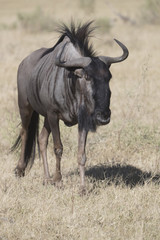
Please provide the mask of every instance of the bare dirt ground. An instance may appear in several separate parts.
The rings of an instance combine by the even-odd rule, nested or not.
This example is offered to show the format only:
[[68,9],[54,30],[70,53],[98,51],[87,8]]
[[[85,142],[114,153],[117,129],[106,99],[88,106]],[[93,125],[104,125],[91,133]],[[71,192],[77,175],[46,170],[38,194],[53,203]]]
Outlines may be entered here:
[[[160,25],[150,20],[148,15],[153,6],[146,5],[147,1],[143,0],[137,1],[126,0],[118,1],[114,0],[110,3],[104,0],[85,1],[81,0],[74,1],[36,0],[32,1],[8,0],[0,0],[0,7],[0,110],[0,205],[0,240],[61,239],[73,239],[140,240],[160,240],[160,193],[159,189],[160,177],[160,90],[160,64],[159,59]],[[53,24],[60,21],[69,22],[71,18],[81,21],[95,19],[95,25],[101,25],[96,31],[92,41],[99,55],[117,56],[121,54],[119,47],[114,43],[113,38],[117,38],[128,47],[130,54],[128,59],[122,63],[112,65],[111,70],[113,76],[111,83],[112,97],[111,101],[112,119],[108,126],[100,127],[95,134],[89,133],[87,145],[87,163],[86,167],[87,183],[87,194],[83,198],[79,194],[79,176],[77,168],[77,126],[68,128],[61,123],[62,140],[64,147],[64,152],[62,161],[63,189],[58,189],[53,186],[43,186],[43,172],[42,163],[37,156],[34,166],[23,179],[17,179],[13,173],[19,157],[19,152],[10,154],[9,150],[16,138],[20,129],[18,125],[20,121],[17,104],[16,74],[18,66],[22,59],[34,50],[43,47],[52,47],[58,38],[58,34],[49,29],[45,30],[53,19]],[[50,139],[48,155],[51,174],[54,174],[55,161],[53,152],[52,139]]]

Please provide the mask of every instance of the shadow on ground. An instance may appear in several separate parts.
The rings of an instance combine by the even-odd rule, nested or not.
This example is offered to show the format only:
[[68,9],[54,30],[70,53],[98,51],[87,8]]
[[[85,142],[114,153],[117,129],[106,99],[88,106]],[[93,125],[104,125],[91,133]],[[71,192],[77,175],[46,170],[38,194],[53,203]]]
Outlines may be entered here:
[[[104,164],[102,165],[97,165],[92,167],[88,167],[85,172],[85,174],[93,184],[97,185],[98,182],[101,181],[105,182],[106,185],[112,185],[119,186],[117,185],[126,186],[132,188],[138,185],[144,186],[142,185],[147,184],[153,183],[156,184],[160,184],[160,174],[154,174],[151,172],[142,171],[142,170],[131,165],[124,165],[118,164],[110,165]],[[78,175],[78,171],[74,171],[76,172],[71,172],[67,175],[69,176]]]
[[86,176],[90,178],[92,178],[93,182],[101,181],[105,180],[107,185],[112,185],[110,184],[119,185],[123,185],[132,188],[136,186],[137,185],[144,185],[145,183],[149,183],[160,184],[160,174],[153,175],[151,172],[144,172],[141,170],[133,166],[129,165],[123,165],[118,164],[110,166],[104,165],[100,165],[92,167],[86,169]]

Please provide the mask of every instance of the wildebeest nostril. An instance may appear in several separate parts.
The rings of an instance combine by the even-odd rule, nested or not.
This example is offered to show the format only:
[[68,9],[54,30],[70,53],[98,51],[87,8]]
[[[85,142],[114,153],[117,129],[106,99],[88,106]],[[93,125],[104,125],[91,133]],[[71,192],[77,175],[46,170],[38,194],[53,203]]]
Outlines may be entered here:
[[96,113],[96,120],[98,125],[104,125],[109,123],[110,121],[110,119],[111,111],[107,112],[106,114],[99,112]]

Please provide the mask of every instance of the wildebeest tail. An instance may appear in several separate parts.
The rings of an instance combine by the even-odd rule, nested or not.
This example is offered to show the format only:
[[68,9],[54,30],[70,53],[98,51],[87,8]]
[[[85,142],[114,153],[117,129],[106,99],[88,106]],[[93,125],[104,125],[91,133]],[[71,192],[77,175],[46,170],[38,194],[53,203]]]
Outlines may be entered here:
[[[25,150],[24,156],[24,160],[27,168],[28,165],[29,169],[32,167],[32,166],[34,162],[36,149],[36,142],[38,145],[38,151],[39,149],[38,137],[39,133],[39,115],[38,113],[34,111],[32,115],[28,129],[28,133],[26,145]],[[13,151],[17,149],[21,143],[21,136],[19,135],[14,145],[12,146],[11,151]]]
[[36,142],[38,143],[39,126],[39,115],[38,113],[34,111],[32,115],[28,130],[28,136],[26,144],[25,153],[25,157],[24,157],[26,165],[27,167],[29,164],[29,168],[31,168],[34,162],[35,157],[36,143]]
[[18,149],[21,143],[21,136],[19,135],[14,144],[10,149],[10,152],[12,152]]

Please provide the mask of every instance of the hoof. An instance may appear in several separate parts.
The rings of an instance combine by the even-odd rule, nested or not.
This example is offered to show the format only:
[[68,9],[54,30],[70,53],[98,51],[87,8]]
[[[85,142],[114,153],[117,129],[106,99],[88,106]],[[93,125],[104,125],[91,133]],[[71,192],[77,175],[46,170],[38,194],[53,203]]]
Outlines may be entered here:
[[79,192],[80,196],[85,196],[87,194],[86,189],[84,186],[82,188],[81,186]]
[[43,181],[43,185],[53,185],[54,183],[53,182],[53,178],[45,178]]
[[18,177],[24,177],[25,175],[25,170],[23,169],[21,169],[17,167],[15,169],[15,176]]
[[62,178],[62,177],[61,173],[55,173],[55,174],[53,178],[53,182],[56,183],[61,182]]
[[61,173],[56,173],[54,177],[46,178],[43,180],[43,185],[49,185],[47,184],[54,185],[59,188],[62,188],[63,186],[62,180],[62,176]]
[[56,182],[54,178],[47,178],[49,179],[44,179],[43,181],[43,185],[46,185],[44,186],[49,185],[53,185],[58,188],[61,189],[63,188],[63,184],[62,180],[58,179]]

